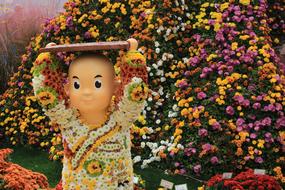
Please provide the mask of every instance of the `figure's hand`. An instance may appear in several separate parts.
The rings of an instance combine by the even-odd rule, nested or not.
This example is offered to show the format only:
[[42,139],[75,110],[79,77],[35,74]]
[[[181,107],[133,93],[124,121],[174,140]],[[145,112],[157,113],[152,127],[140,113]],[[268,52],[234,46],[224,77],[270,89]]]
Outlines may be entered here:
[[129,43],[129,51],[133,51],[137,50],[138,46],[138,41],[135,39],[133,38],[131,38],[127,40]]
[[144,56],[138,51],[137,52],[138,45],[138,41],[136,39],[132,38],[131,38],[126,41],[129,43],[129,47],[128,51],[125,56],[123,60],[123,64],[127,64],[130,67],[136,69],[139,67],[145,66],[146,64],[146,60]]
[[120,64],[121,74],[122,85],[124,86],[125,85],[129,82],[130,82],[133,77],[142,78],[145,83],[147,83],[147,74],[146,59],[144,55],[143,55],[137,50],[138,46],[138,42],[136,39],[132,38],[131,38],[127,40],[129,44],[129,49],[127,53],[125,55],[122,60],[122,63]]
[[51,42],[47,44],[46,47],[56,46],[57,44],[53,42]]

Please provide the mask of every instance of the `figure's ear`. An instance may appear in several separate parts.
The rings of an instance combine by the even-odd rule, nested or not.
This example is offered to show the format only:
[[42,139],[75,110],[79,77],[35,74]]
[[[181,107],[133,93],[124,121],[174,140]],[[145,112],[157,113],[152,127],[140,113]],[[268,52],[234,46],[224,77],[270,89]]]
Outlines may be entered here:
[[118,96],[119,92],[120,92],[121,82],[121,81],[117,79],[118,80],[114,80],[114,95],[117,96]]
[[69,86],[70,84],[68,79],[67,79],[65,84],[64,85],[64,90],[67,96],[69,97],[69,93],[70,95],[69,90]]
[[115,102],[115,106],[117,109],[117,106],[122,96],[122,82],[120,80],[116,79],[115,81],[114,79],[114,93],[115,99],[114,104]]
[[117,93],[120,89],[121,85],[121,81],[119,80],[114,80],[114,94],[118,94]]

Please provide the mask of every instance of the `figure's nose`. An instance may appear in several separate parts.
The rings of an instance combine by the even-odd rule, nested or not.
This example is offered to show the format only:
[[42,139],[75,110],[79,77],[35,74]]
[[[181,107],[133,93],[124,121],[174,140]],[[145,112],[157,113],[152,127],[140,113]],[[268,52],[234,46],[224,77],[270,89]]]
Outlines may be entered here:
[[86,96],[91,96],[92,91],[90,90],[92,89],[87,88],[83,90],[83,95]]

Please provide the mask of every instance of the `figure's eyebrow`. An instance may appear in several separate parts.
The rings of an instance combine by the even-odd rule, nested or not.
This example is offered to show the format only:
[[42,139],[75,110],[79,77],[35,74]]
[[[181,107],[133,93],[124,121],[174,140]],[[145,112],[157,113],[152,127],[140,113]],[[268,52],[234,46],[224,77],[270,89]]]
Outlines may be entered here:
[[96,75],[94,78],[103,77],[100,75]]
[[71,77],[73,78],[80,79],[76,76]]

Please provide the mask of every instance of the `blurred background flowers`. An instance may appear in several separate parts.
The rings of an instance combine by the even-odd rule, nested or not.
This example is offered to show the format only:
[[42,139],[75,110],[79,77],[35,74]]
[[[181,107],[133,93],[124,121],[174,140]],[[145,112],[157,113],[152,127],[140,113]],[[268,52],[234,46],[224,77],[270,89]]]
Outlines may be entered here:
[[20,56],[26,51],[25,48],[29,42],[32,36],[33,36],[40,32],[41,25],[45,19],[53,16],[62,10],[64,0],[48,0],[50,1],[42,0],[0,0],[0,69],[0,93],[6,89],[8,79],[15,70],[20,62]]

